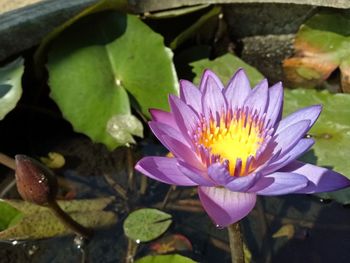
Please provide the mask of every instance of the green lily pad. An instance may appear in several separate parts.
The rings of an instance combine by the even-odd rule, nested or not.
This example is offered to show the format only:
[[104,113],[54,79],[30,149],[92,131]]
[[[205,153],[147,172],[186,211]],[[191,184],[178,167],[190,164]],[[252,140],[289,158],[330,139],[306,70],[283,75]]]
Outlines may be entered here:
[[135,261],[135,263],[192,263],[196,262],[191,259],[177,254],[172,254],[174,255],[166,255],[148,256],[144,257]]
[[[57,38],[49,54],[48,68],[49,72],[49,84],[51,88],[51,96],[59,106],[65,118],[71,122],[76,131],[85,133],[94,141],[104,143],[110,149],[126,144],[124,140],[112,136],[107,130],[107,123],[114,115],[131,115],[128,93],[132,96],[136,108],[149,118],[148,108],[155,108],[168,109],[167,97],[169,93],[178,93],[178,87],[177,78],[172,61],[172,52],[164,46],[162,37],[154,32],[135,16],[122,14],[117,12],[105,12],[86,17],[70,27]],[[125,129],[126,134],[131,130]]]
[[[297,89],[295,90],[285,90],[284,111],[284,115],[291,113],[300,108],[316,104],[323,104],[323,109],[321,115],[309,133],[316,142],[312,149],[302,157],[303,161],[332,169],[344,175],[350,179],[350,164],[347,160],[350,155],[350,103],[350,95],[346,94],[332,94],[327,91],[322,91]],[[346,189],[335,192],[320,194],[321,197],[328,199],[334,199],[342,203],[350,203],[350,189]]]
[[[4,228],[0,228],[0,239],[7,240],[39,239],[52,237],[71,234],[71,230],[65,227],[57,217],[51,212],[49,208],[38,206],[24,201],[16,200],[0,200],[0,224],[3,223]],[[60,201],[58,202],[62,209],[70,215],[75,220],[86,227],[91,228],[103,227],[111,225],[117,222],[117,217],[115,213],[107,211],[101,211],[115,198],[111,197],[112,198],[101,198],[85,200]],[[11,212],[8,214],[3,214],[2,211]]]
[[20,58],[12,62],[1,68],[0,69],[0,120],[2,120],[10,111],[14,109],[22,94],[22,86],[21,82],[23,73],[24,71],[23,60],[24,59]]
[[206,59],[198,60],[189,64],[193,67],[193,71],[196,75],[194,82],[198,84],[200,80],[202,74],[205,69],[210,69],[215,72],[218,76],[223,82],[224,84],[228,83],[234,72],[240,68],[244,69],[248,76],[252,86],[256,85],[259,82],[265,77],[253,67],[249,65],[239,58],[229,53],[224,55],[213,60]]
[[140,209],[133,212],[128,216],[124,222],[123,228],[125,233],[127,237],[137,242],[145,242],[150,241],[158,237],[164,233],[168,228],[172,222],[171,215],[168,214],[159,210],[155,209],[143,208],[145,209]]
[[350,92],[350,29],[350,14],[335,12],[323,12],[315,15],[299,28],[294,44],[295,50],[295,56],[284,61],[284,69],[287,77],[291,85],[307,87],[317,84],[328,78],[335,69],[340,68],[341,76],[341,83],[343,91]]

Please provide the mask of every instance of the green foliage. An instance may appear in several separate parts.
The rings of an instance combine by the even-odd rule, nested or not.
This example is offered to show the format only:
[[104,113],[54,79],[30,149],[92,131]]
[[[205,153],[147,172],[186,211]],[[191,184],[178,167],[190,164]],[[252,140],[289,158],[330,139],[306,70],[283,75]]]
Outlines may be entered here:
[[252,86],[256,85],[260,81],[264,78],[262,74],[239,58],[229,53],[224,55],[213,60],[205,59],[200,60],[190,63],[193,68],[193,73],[195,73],[194,83],[198,84],[200,80],[202,74],[205,69],[210,69],[215,72],[218,76],[223,82],[225,85],[229,81],[232,76],[232,74],[240,68],[244,68],[245,71],[249,77]]
[[[71,230],[65,227],[54,215],[48,208],[35,205],[34,204],[19,200],[0,200],[0,239],[10,240],[35,239],[39,239],[71,234]],[[108,204],[114,200],[113,196],[112,197],[101,198],[84,200],[60,201],[58,203],[61,208],[71,216],[74,220],[87,227],[91,228],[107,226],[116,223],[117,219],[116,215],[112,212],[102,211]]]
[[23,62],[23,58],[18,58],[18,59],[8,64],[0,69],[0,120],[2,120],[6,115],[9,112],[15,107],[20,98],[22,94],[22,77],[24,69]]
[[140,242],[145,242],[150,241],[158,237],[164,233],[168,228],[172,222],[171,215],[168,214],[159,210],[155,209],[143,208],[145,209],[140,209],[135,211],[128,215],[128,216],[124,222],[124,231],[127,237],[135,241]]
[[148,256],[144,257],[136,261],[135,263],[192,263],[196,262],[191,259],[177,254],[172,254],[174,255],[166,255]]
[[[140,135],[140,128],[136,132],[126,129],[120,132],[125,136],[113,138],[107,130],[107,123],[114,116],[124,116],[135,121],[131,114],[130,103],[128,92],[132,97],[133,105],[137,111],[140,111],[149,118],[148,108],[157,108],[168,109],[167,99],[168,93],[178,93],[177,77],[172,62],[172,52],[164,46],[162,37],[155,33],[136,17],[115,12],[106,12],[84,18],[66,30],[55,42],[49,56],[48,66],[50,78],[51,95],[60,108],[65,118],[71,122],[76,131],[85,133],[94,141],[104,143],[110,149],[132,142],[130,134]],[[137,128],[142,124],[136,124]],[[130,139],[125,141],[125,137]]]
[[[288,114],[298,109],[315,104],[323,104],[323,110],[319,118],[309,133],[316,142],[312,149],[302,157],[303,161],[332,169],[350,178],[350,163],[346,160],[350,154],[350,103],[350,95],[346,94],[331,94],[327,91],[323,91],[296,89],[298,90],[285,90],[284,115]],[[350,203],[350,189],[343,190],[319,195],[327,199],[331,198],[343,203]]]

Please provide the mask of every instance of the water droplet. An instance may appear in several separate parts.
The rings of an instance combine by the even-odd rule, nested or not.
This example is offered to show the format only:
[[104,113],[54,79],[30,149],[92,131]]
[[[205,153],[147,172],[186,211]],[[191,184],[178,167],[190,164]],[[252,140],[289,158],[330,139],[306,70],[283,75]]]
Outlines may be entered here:
[[20,243],[16,240],[15,240],[10,243],[14,246],[19,244]]
[[134,241],[138,244],[139,244],[142,242],[138,239]]
[[120,79],[116,79],[115,82],[117,86],[120,86],[121,84],[121,80]]
[[222,226],[217,224],[216,227],[217,229],[221,229],[219,230],[226,228]]

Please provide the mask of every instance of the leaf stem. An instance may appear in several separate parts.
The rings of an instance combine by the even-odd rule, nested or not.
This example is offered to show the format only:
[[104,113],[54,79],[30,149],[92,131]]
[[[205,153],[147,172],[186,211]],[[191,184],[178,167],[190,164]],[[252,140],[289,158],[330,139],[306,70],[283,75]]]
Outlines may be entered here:
[[2,153],[0,153],[0,163],[13,170],[17,169],[16,168],[15,160],[12,158]]
[[244,257],[243,242],[239,222],[235,222],[237,223],[232,224],[227,227],[228,229],[229,240],[230,246],[232,263],[244,263],[245,261]]

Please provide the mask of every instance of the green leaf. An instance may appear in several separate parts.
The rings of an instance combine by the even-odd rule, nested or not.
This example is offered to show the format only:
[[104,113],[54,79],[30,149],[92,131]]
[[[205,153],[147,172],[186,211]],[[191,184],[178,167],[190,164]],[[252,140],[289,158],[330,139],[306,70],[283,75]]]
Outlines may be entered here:
[[[285,89],[284,116],[304,107],[316,104],[323,104],[323,109],[321,115],[309,133],[316,142],[312,149],[302,157],[303,161],[332,169],[344,175],[350,179],[350,164],[347,160],[347,156],[350,156],[350,106],[350,95],[344,94],[331,94],[327,91],[303,90],[304,89],[288,90]],[[333,198],[342,203],[350,203],[350,189],[330,193],[322,194],[323,198]]]
[[216,16],[218,16],[221,11],[221,7],[217,6],[214,7],[214,8],[207,13],[200,17],[194,24],[189,27],[175,38],[170,44],[170,48],[173,50],[175,49],[183,43],[190,37],[195,33],[210,19]]
[[124,222],[124,231],[127,237],[137,242],[145,242],[150,241],[158,237],[164,233],[168,228],[172,222],[171,215],[156,209],[144,208],[146,209],[140,209],[133,212],[128,216]]
[[[6,207],[7,211],[12,211],[12,220],[7,219],[7,226],[0,228],[0,239],[11,240],[36,239],[46,238],[71,234],[71,230],[65,227],[61,222],[48,208],[35,205],[24,201],[16,200],[0,200],[0,209],[5,209],[2,207]],[[106,211],[101,211],[115,198],[111,197],[112,198],[103,198],[84,200],[60,201],[58,202],[62,209],[70,215],[75,220],[86,227],[92,228],[108,226],[117,222],[117,218],[115,213]],[[16,214],[14,211],[20,211],[20,214]],[[2,214],[0,218],[4,218]],[[5,210],[0,210],[0,212],[5,211]]]
[[11,225],[13,221],[21,215],[21,212],[20,212],[16,209],[7,203],[0,200],[0,231],[1,231],[7,228]]
[[0,69],[0,121],[7,115],[7,113],[14,109],[22,94],[22,87],[21,83],[22,77],[24,71],[23,60],[22,58],[18,58],[18,59],[8,64]]
[[147,256],[137,260],[136,261],[135,263],[192,263],[196,262],[191,259],[177,254],[172,254],[174,255],[163,255],[151,256]]
[[[51,89],[51,96],[59,106],[65,118],[71,122],[76,131],[85,133],[94,141],[104,143],[111,149],[125,144],[125,137],[112,137],[107,130],[107,123],[115,115],[130,115],[130,105],[128,93],[136,100],[137,111],[140,107],[140,111],[149,118],[148,108],[155,108],[168,109],[167,97],[169,93],[178,93],[177,79],[172,60],[172,52],[164,46],[162,37],[154,32],[135,16],[121,14],[116,12],[105,12],[85,18],[73,25],[60,36],[55,43],[49,55],[48,68],[50,77],[49,82]],[[131,130],[125,129],[125,133],[134,134]],[[140,136],[140,128],[136,133]],[[142,124],[136,124],[137,128]]]
[[247,64],[239,58],[229,53],[224,55],[213,60],[205,59],[200,60],[190,63],[193,68],[193,72],[196,76],[193,83],[199,83],[201,75],[205,69],[210,69],[215,72],[218,76],[223,82],[224,84],[228,83],[228,82],[234,73],[236,71],[240,68],[244,69],[248,76],[252,86],[256,85],[260,81],[265,77],[253,67]]
[[284,61],[284,68],[287,78],[292,85],[305,87],[317,84],[328,78],[334,70],[340,67],[341,77],[341,82],[343,91],[350,92],[350,30],[350,15],[345,13],[329,12],[318,13],[308,20],[305,24],[301,26],[298,32],[294,43],[295,51],[295,56]]

